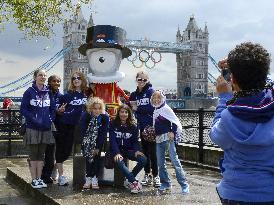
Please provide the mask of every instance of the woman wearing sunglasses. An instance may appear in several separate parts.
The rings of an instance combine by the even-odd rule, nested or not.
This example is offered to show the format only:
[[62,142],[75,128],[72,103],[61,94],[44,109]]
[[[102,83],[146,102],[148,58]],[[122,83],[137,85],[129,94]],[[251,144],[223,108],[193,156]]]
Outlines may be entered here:
[[79,123],[81,115],[84,110],[84,108],[87,99],[85,95],[85,91],[87,87],[87,82],[83,73],[77,71],[72,74],[70,82],[67,93],[60,98],[60,106],[65,108],[64,112],[59,116],[59,123],[57,128],[58,132],[58,137],[56,137],[56,155],[55,153],[56,161],[56,165],[58,172],[59,177],[58,178],[58,183],[60,186],[64,186],[68,185],[68,180],[63,174],[63,162],[68,159],[71,153],[73,145],[74,139],[74,133],[76,125]]
[[[129,100],[132,108],[135,112],[135,116],[136,116],[141,135],[141,141],[143,152],[147,158],[147,162],[144,168],[145,172],[145,176],[141,183],[145,186],[152,185],[156,187],[160,187],[160,179],[158,175],[158,170],[156,154],[156,142],[152,142],[144,140],[142,134],[146,126],[153,126],[153,115],[154,109],[151,104],[150,101],[151,96],[154,91],[152,85],[149,81],[149,77],[147,73],[143,71],[137,72],[136,78],[137,88],[130,96]],[[152,177],[150,174],[152,169]]]

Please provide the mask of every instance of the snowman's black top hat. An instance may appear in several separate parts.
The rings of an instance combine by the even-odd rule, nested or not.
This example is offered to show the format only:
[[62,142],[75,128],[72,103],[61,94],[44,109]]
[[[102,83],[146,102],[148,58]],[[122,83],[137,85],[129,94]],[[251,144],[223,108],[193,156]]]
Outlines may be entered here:
[[87,28],[87,30],[86,43],[81,45],[78,49],[78,50],[81,54],[86,56],[86,53],[87,49],[98,48],[114,48],[121,49],[122,51],[122,57],[125,58],[129,57],[132,53],[130,49],[126,47],[125,46],[126,35],[126,31],[119,27],[108,25],[97,25]]

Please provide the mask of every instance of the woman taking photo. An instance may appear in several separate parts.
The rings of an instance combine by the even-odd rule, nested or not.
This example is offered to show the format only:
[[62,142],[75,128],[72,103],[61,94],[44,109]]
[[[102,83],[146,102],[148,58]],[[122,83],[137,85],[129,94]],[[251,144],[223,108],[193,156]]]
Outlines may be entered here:
[[55,117],[55,102],[50,96],[48,88],[45,84],[46,80],[46,73],[43,69],[39,69],[35,71],[33,76],[34,80],[32,86],[27,89],[24,93],[22,99],[20,113],[25,117],[26,123],[26,132],[24,136],[24,144],[28,146],[29,150],[29,160],[28,158],[30,172],[32,180],[30,185],[34,188],[43,188],[47,186],[41,178],[42,171],[45,151],[47,144],[53,144],[55,141],[51,129],[53,121]]

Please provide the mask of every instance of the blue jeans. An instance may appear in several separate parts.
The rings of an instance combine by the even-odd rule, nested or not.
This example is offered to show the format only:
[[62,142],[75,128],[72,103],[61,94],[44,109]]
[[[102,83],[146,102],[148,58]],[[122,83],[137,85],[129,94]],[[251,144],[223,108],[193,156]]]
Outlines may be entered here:
[[171,186],[171,181],[168,173],[167,170],[165,157],[165,153],[168,148],[169,148],[169,156],[172,163],[175,169],[176,175],[177,180],[181,187],[184,187],[186,182],[185,174],[181,164],[178,158],[178,156],[176,152],[176,149],[174,141],[166,140],[168,141],[160,142],[162,143],[157,143],[156,147],[157,153],[157,159],[159,170],[159,175],[161,182],[162,186],[166,188]]
[[[139,172],[143,169],[147,162],[147,158],[144,156],[142,156],[138,155],[136,159],[135,154],[135,152],[133,151],[124,151],[121,155],[123,156],[124,160],[119,161],[115,162],[121,171],[124,176],[128,179],[128,181],[132,183],[132,182],[137,181],[135,177],[136,177]],[[138,162],[137,163],[135,167],[134,167],[132,171],[129,171],[128,167],[126,166],[125,161],[127,159]]]

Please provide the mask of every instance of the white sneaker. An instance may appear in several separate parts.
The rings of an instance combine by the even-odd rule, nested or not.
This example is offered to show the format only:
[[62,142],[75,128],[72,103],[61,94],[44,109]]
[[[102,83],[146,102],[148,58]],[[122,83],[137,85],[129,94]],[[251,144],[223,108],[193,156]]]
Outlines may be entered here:
[[65,176],[61,175],[63,176],[59,176],[58,179],[58,185],[61,186],[67,186],[68,184],[68,180]]
[[47,188],[47,184],[46,183],[45,184],[43,180],[39,178],[38,180],[37,178],[38,185],[42,188]]
[[58,173],[56,168],[54,168],[52,172],[51,178],[55,181],[57,181],[58,177]]
[[131,193],[137,194],[138,193],[142,191],[142,186],[140,182],[136,181],[134,181],[131,185],[130,190],[131,188]]
[[161,185],[160,178],[161,177],[157,176],[155,178],[154,176],[153,182],[153,186],[156,187],[160,187]]
[[131,183],[127,180],[129,179],[125,179],[124,184],[123,184],[126,189],[130,189],[131,187]]
[[147,174],[145,174],[143,180],[141,182],[142,185],[145,186],[152,185],[152,176]]
[[92,189],[99,189],[98,182],[98,180],[96,176],[95,176],[91,179],[92,183],[91,181]]
[[86,177],[86,181],[84,185],[83,184],[83,189],[90,189],[92,182],[92,178],[90,177]]
[[36,179],[33,179],[31,183],[31,185],[34,189],[38,189],[42,188],[42,187]]

